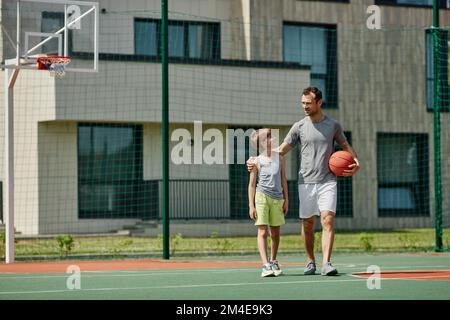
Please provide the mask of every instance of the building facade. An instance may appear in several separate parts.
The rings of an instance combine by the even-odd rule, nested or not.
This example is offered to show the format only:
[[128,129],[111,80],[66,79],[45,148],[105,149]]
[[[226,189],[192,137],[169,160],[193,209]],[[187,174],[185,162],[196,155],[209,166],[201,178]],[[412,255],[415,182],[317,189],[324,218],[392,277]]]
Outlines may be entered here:
[[[325,113],[340,122],[359,157],[363,169],[352,180],[340,180],[340,194],[336,225],[339,229],[387,229],[409,227],[432,227],[434,219],[434,175],[433,116],[430,99],[430,46],[426,28],[432,24],[431,7],[412,1],[357,1],[182,0],[170,2],[170,130],[185,129],[192,137],[188,144],[194,149],[198,143],[194,122],[202,121],[202,136],[209,128],[218,135],[236,141],[227,131],[266,127],[279,129],[282,140],[292,124],[304,117],[300,106],[301,88],[317,84],[325,93]],[[160,1],[100,1],[100,61],[98,74],[68,73],[64,79],[50,78],[46,72],[21,71],[15,89],[16,229],[25,234],[86,233],[110,232],[139,221],[158,221],[160,216],[161,162],[161,134]],[[247,220],[247,177],[244,164],[228,164],[224,161],[218,164],[171,164],[171,213],[174,225],[205,225],[203,234],[211,233],[211,226],[226,221],[246,226],[242,233],[254,231]],[[450,122],[448,111],[441,114],[442,130],[442,168],[445,223],[448,225],[450,172]],[[297,157],[294,150],[287,159],[291,203],[289,224],[298,230]],[[382,30],[367,29],[367,8],[374,4],[380,7]],[[61,16],[42,13],[41,30],[47,25],[61,22]],[[73,56],[82,59],[85,52],[73,42]],[[442,8],[441,22],[450,22],[450,9]],[[223,160],[235,148],[224,143]],[[11,1],[2,1],[2,14],[6,15]],[[203,149],[213,140],[203,136]],[[170,150],[184,141],[173,139]]]

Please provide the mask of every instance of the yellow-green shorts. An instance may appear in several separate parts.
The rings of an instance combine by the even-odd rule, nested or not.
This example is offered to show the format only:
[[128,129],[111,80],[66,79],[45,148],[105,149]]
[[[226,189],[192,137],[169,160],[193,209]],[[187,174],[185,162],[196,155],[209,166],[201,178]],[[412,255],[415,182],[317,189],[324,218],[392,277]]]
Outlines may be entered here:
[[255,205],[257,213],[257,218],[255,224],[256,226],[261,225],[267,225],[272,227],[284,225],[285,223],[285,219],[283,209],[284,199],[274,199],[261,192],[256,192],[255,197]]

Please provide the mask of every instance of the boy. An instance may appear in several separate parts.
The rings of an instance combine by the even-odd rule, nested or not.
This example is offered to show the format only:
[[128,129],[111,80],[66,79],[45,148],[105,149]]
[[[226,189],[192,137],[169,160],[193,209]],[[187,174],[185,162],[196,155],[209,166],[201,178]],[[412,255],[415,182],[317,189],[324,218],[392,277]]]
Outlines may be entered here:
[[[282,272],[276,258],[280,240],[280,226],[285,224],[284,216],[288,210],[288,193],[287,182],[285,174],[285,160],[283,156],[272,149],[272,144],[271,129],[260,129],[253,132],[251,138],[252,142],[255,146],[260,148],[261,152],[255,161],[255,165],[251,171],[248,190],[250,217],[258,228],[258,234],[257,238],[259,251],[263,265],[261,277],[274,276],[279,276]],[[270,261],[268,260],[267,247],[267,240],[269,229],[271,237],[271,257]]]

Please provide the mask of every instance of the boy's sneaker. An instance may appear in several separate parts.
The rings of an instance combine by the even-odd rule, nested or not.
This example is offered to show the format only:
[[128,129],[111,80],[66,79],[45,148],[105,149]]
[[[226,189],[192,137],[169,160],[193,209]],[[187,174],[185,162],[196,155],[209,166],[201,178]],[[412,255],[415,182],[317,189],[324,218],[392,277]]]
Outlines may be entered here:
[[274,276],[274,271],[272,270],[272,266],[269,262],[268,264],[263,265],[261,276],[262,277],[267,277]]
[[270,262],[272,270],[273,270],[275,276],[278,276],[282,274],[282,271],[277,260],[274,260]]
[[315,261],[312,261],[308,263],[304,270],[304,275],[314,275],[316,271],[316,265]]
[[321,273],[322,276],[333,276],[338,274],[338,272],[336,268],[330,263],[332,262],[327,262],[327,263],[323,265]]

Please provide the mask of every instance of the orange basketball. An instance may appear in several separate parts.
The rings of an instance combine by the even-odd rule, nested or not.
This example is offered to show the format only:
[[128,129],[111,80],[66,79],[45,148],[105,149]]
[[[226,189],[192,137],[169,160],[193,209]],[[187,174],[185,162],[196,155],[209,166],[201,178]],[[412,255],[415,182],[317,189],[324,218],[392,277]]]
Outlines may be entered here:
[[349,169],[348,166],[355,163],[353,156],[348,152],[346,151],[338,151],[334,153],[333,153],[329,161],[329,167],[332,173],[337,176],[343,176],[343,171]]

